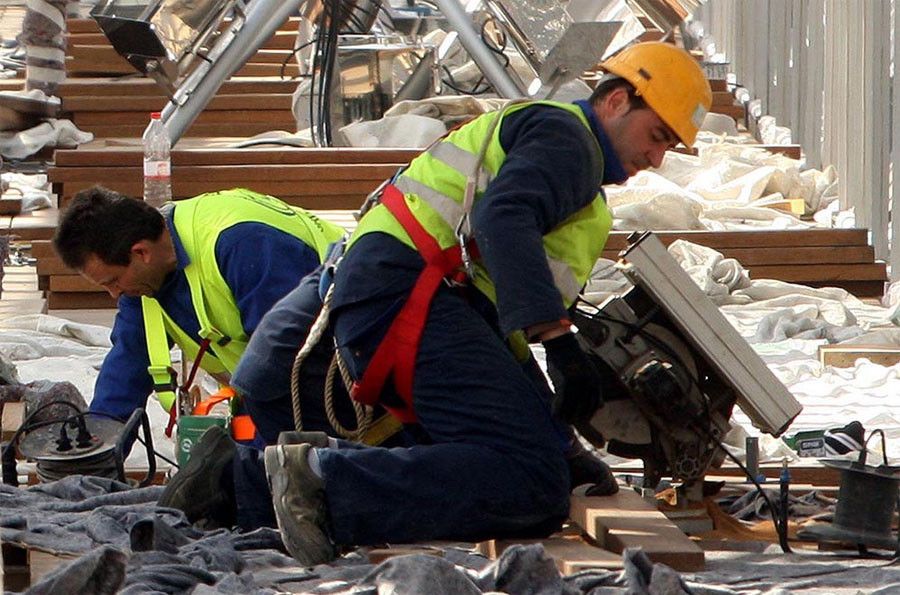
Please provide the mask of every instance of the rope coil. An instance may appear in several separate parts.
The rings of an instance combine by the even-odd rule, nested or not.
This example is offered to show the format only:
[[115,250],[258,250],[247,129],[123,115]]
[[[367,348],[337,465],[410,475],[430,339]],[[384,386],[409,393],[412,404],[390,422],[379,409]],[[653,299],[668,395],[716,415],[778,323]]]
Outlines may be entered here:
[[[357,422],[356,429],[351,430],[344,427],[337,418],[334,408],[334,387],[336,371],[340,371],[340,376],[349,393],[353,380],[344,361],[335,348],[333,357],[326,374],[324,395],[326,416],[335,431],[343,438],[354,441],[361,441],[371,426],[373,414],[371,408],[351,399]],[[321,310],[313,323],[303,344],[294,359],[291,374],[291,387],[292,409],[295,430],[303,431],[301,403],[301,385],[300,374],[303,363],[324,335],[330,321],[330,312],[334,286],[332,284],[326,293]]]

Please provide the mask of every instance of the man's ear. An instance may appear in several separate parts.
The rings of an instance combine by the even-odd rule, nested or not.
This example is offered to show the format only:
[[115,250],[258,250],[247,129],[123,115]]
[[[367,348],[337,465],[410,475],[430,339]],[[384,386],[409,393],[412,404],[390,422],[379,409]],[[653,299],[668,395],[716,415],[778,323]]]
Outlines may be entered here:
[[628,92],[625,87],[618,87],[604,96],[600,103],[600,113],[602,117],[610,117],[625,114],[630,108],[630,104]]
[[144,239],[137,242],[132,246],[130,252],[132,256],[138,259],[145,264],[149,262],[152,256],[152,248],[148,240]]

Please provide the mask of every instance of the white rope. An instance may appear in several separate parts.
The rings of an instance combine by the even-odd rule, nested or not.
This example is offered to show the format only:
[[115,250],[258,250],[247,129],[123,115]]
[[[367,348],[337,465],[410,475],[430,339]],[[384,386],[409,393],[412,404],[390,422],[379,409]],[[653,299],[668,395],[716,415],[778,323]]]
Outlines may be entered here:
[[[333,358],[326,375],[324,396],[326,415],[330,424],[339,435],[349,440],[360,441],[370,428],[372,420],[372,408],[363,405],[351,399],[356,416],[357,424],[356,430],[348,430],[338,420],[334,411],[333,396],[333,387],[335,379],[335,368],[340,370],[342,379],[349,394],[353,382],[345,363],[335,347]],[[295,429],[302,432],[301,390],[300,373],[303,362],[325,333],[329,323],[334,284],[327,291],[322,307],[293,363],[291,378],[292,409]]]

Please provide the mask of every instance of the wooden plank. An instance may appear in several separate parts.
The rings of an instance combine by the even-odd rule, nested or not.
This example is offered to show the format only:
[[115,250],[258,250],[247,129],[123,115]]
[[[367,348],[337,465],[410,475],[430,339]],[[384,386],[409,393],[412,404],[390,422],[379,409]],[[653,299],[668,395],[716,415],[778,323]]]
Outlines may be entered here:
[[[377,187],[378,182],[374,180],[348,181],[340,180],[311,180],[295,181],[252,179],[245,178],[241,187],[277,197],[290,204],[306,208],[327,209],[331,208],[342,209],[358,208],[367,194]],[[107,176],[89,181],[67,183],[64,188],[62,208],[67,206],[69,199],[81,190],[89,188],[98,183],[118,192],[135,197],[142,197],[143,187],[141,180],[129,180],[119,181]],[[172,182],[173,195],[176,199],[193,197],[202,193],[213,192],[234,187],[238,183],[213,180],[197,181],[182,178],[176,175]]]
[[[328,165],[204,166],[185,166],[175,165],[172,171],[174,184],[183,179],[188,179],[193,182],[216,181],[224,185],[259,179],[264,180],[272,179],[282,181],[294,180],[301,181],[307,180],[361,182],[381,181],[391,176],[395,171],[394,165],[355,165],[334,164]],[[121,178],[142,180],[142,168],[123,167],[112,170],[102,167],[82,167],[78,168],[49,168],[47,177],[53,182],[93,182],[112,176]]]
[[752,279],[777,279],[790,282],[826,281],[863,280],[887,281],[886,264],[880,262],[864,264],[847,264],[843,265],[831,264],[808,265],[798,264],[788,266],[772,265],[763,265],[754,267],[748,271]]
[[[59,86],[59,93],[65,106],[65,100],[80,96],[98,97],[103,96],[140,96],[166,98],[165,91],[153,80],[146,78],[112,79],[101,77],[92,78],[91,77],[68,79]],[[291,94],[296,88],[297,82],[277,77],[231,77],[220,86],[218,93],[222,95],[261,94]]]
[[704,569],[704,552],[683,533],[662,513],[632,490],[623,488],[616,494],[601,497],[573,496],[570,517],[575,522],[604,549],[620,554],[627,548],[640,546],[653,562],[660,562],[678,570],[691,572]]
[[52,245],[52,241],[46,240],[36,240],[31,243],[32,256],[37,258],[46,257],[56,257],[56,253]]
[[746,117],[746,111],[743,106],[729,105],[712,105],[709,111],[711,112],[730,116],[738,123],[743,123]]
[[106,291],[101,286],[80,275],[55,275],[50,277],[50,285],[49,287],[51,292],[86,292],[93,293]]
[[865,358],[875,364],[886,366],[892,366],[900,362],[900,348],[884,345],[849,344],[847,345],[821,345],[818,349],[819,360],[823,365],[841,368],[853,367],[857,359]]
[[[258,122],[244,123],[240,122],[234,123],[219,122],[213,123],[193,123],[184,134],[188,137],[202,137],[232,135],[243,137],[250,137],[275,130],[292,132],[295,128],[295,123],[291,121],[285,121],[281,123]],[[116,138],[120,137],[135,138],[140,138],[147,124],[140,124],[96,125],[86,126],[79,124],[79,128],[91,132],[98,138]]]
[[520,544],[529,544],[540,543],[548,555],[553,558],[559,571],[563,575],[570,575],[583,570],[595,569],[616,570],[623,568],[623,559],[621,554],[617,554],[589,544],[577,536],[553,536],[543,539],[515,540],[489,540],[478,544],[477,548],[478,552],[490,559],[495,560],[510,546]]
[[[792,247],[819,246],[868,246],[868,232],[864,229],[806,229],[804,230],[771,230],[722,232],[689,230],[656,232],[655,235],[666,245],[677,239],[684,239],[688,241],[717,249],[723,248]],[[607,250],[622,250],[627,244],[627,238],[634,232],[614,231],[610,235],[606,245]]]
[[[134,117],[138,113],[142,119],[147,119],[147,112],[162,110],[168,102],[165,97],[120,95],[100,96],[85,95],[65,98],[61,101],[63,111],[83,113],[88,112],[109,112],[126,113]],[[291,94],[270,93],[266,94],[215,95],[205,107],[203,111],[250,110],[291,112],[292,98]]]
[[48,306],[49,310],[67,309],[93,309],[116,308],[116,301],[107,293],[61,292],[53,292],[48,295]]
[[728,105],[733,105],[735,101],[735,97],[731,92],[725,91],[714,91],[712,104],[713,106]]
[[626,488],[611,496],[600,497],[572,496],[570,518],[576,523],[603,548],[621,554],[625,548],[641,547],[653,562],[663,563],[679,571],[698,571],[703,569],[705,563],[704,552],[658,510],[632,490]]
[[[386,163],[396,165],[405,164],[421,152],[416,149],[336,148],[308,148],[260,146],[242,149],[234,148],[209,148],[191,147],[191,139],[185,139],[174,148],[171,155],[173,166],[202,165],[268,165],[342,163],[347,164],[362,163],[369,164]],[[93,166],[113,167],[126,166],[140,167],[142,162],[143,153],[139,138],[126,144],[110,140],[93,142],[75,149],[55,151],[54,158],[56,167]]]
[[[777,248],[772,247],[754,248],[733,248],[725,247],[719,250],[725,258],[734,258],[747,267],[763,265],[822,264],[874,263],[874,249],[870,246],[797,247],[792,246]],[[604,250],[602,257],[613,260],[617,259],[618,253],[612,250]]]
[[[244,110],[239,109],[214,111],[206,110],[200,113],[194,121],[198,124],[237,124],[260,123],[287,123],[294,128],[294,119],[289,109],[283,110]],[[148,116],[145,110],[139,111],[89,112],[79,112],[73,115],[73,121],[77,121],[78,125],[89,127],[98,125],[105,126],[136,124],[145,126]]]
[[36,257],[37,259],[36,267],[38,275],[44,275],[48,276],[59,275],[73,275],[78,274],[78,272],[66,266],[61,259],[55,256],[49,256],[45,257]]

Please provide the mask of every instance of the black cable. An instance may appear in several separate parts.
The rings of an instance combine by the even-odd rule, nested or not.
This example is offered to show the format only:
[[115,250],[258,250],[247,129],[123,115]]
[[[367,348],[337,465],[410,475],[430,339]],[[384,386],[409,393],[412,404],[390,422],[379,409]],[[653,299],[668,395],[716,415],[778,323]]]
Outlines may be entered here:
[[[93,411],[82,411],[74,404],[68,401],[60,400],[54,400],[42,405],[28,415],[5,446],[0,458],[8,456],[9,450],[14,448],[22,434],[59,423],[65,425],[87,415],[94,415],[109,418],[124,424],[125,420],[117,416],[103,412]],[[75,409],[76,414],[63,418],[58,418],[36,422],[31,421],[37,414],[54,405],[65,405]],[[42,462],[37,466],[38,476],[44,481],[59,479],[63,476],[71,474],[72,462],[68,462],[68,472],[55,477],[51,477],[59,474],[60,468],[53,463]],[[110,464],[115,468],[113,453],[109,450],[108,457],[100,461],[89,457],[79,462],[78,469],[87,469],[104,468]],[[179,468],[178,464],[160,453],[143,439],[140,434],[136,434],[136,438],[148,451],[149,456],[154,456],[168,463],[174,467]],[[40,471],[42,465],[46,471],[48,479],[44,479]],[[82,472],[83,474],[100,475],[97,473],[92,473]]]
[[[280,77],[283,81],[285,78],[285,72],[288,62],[296,56],[299,51],[317,42],[317,38],[313,38],[313,39],[294,48],[292,50],[281,63],[280,73]],[[300,74],[299,78],[311,77],[311,74]]]
[[[177,469],[181,467],[176,462],[171,460],[157,451],[152,445],[148,446],[144,439],[139,434],[135,434],[137,439],[146,449],[150,451],[150,455],[161,459]],[[91,411],[87,414],[102,416],[118,421],[122,423],[127,423],[122,418],[108,413],[96,411]]]

